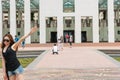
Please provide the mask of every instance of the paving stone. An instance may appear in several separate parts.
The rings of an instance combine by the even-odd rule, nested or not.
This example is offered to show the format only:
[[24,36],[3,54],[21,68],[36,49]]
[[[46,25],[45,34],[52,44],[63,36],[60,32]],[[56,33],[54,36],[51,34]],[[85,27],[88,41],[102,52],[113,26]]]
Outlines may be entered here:
[[79,69],[75,70],[73,69],[67,70],[69,69],[64,69],[60,70],[62,69],[58,70],[60,69],[54,69],[50,70],[50,69],[39,70],[35,70],[27,71],[24,73],[25,79],[26,80],[34,80],[32,79],[37,80],[119,80],[120,78],[120,70],[119,68],[117,69],[108,69],[110,70],[104,69],[91,69],[93,70],[85,69],[83,70]]

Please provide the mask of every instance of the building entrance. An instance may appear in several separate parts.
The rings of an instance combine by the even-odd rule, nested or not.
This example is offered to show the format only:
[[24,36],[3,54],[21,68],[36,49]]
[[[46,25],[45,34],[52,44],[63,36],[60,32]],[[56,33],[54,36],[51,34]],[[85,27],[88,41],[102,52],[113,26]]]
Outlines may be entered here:
[[51,40],[50,38],[51,42],[52,43],[56,43],[57,41],[57,32],[51,32]]
[[81,41],[83,42],[87,42],[87,40],[86,31],[82,31],[81,34]]

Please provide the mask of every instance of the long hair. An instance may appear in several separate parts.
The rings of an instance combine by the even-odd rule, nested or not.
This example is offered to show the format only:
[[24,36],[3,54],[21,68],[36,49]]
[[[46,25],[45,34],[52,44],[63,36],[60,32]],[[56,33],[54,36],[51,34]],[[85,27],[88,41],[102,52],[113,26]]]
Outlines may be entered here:
[[5,46],[4,41],[3,41],[6,36],[10,39],[10,46],[11,46],[15,43],[13,38],[11,34],[7,34],[3,37],[1,46],[2,50],[3,50]]
[[[6,36],[9,38],[10,42],[10,46],[11,46],[15,43],[14,42],[13,38],[11,34],[7,34],[3,37],[1,45],[2,51],[2,53],[5,46],[4,41],[3,41]],[[6,72],[8,79],[9,80],[10,80],[8,74],[7,70],[6,68]]]

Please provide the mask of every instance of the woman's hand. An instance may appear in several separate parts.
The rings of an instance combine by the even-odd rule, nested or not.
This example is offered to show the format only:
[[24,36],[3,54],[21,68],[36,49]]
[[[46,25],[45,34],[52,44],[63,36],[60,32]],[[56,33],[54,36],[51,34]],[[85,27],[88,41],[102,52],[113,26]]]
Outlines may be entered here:
[[18,47],[24,39],[25,39],[32,34],[38,29],[36,25],[35,27],[32,27],[29,33],[21,37],[16,43],[12,45],[12,49],[15,51],[16,51]]
[[3,76],[3,80],[8,80],[8,78],[6,74],[4,75]]
[[35,27],[31,28],[30,35],[33,33],[38,29],[36,25]]

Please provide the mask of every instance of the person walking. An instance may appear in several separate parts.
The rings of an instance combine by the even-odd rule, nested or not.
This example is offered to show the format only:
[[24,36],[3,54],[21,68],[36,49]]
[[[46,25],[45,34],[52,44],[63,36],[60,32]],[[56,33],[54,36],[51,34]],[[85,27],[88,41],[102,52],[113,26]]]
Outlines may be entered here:
[[64,39],[62,35],[60,38],[61,42],[61,50],[63,50],[64,43]]
[[19,39],[16,34],[15,37],[14,41],[17,42]]
[[[16,55],[17,51],[18,51],[18,47],[24,39],[25,39],[32,34],[37,30],[37,27],[36,26],[30,29],[32,30],[27,34],[23,36],[15,43],[13,38],[11,34],[6,34],[3,38],[1,47],[2,49],[2,54],[1,52],[2,58],[2,62],[3,74],[4,80],[8,80],[8,78],[9,76],[9,80],[23,80],[23,76],[22,73],[24,72],[23,68],[18,59]],[[8,77],[7,76],[8,73]]]
[[67,32],[65,36],[66,42],[67,44],[69,40],[69,36]]
[[72,48],[72,46],[73,38],[71,34],[69,40],[70,48]]
[[61,48],[61,39],[58,39],[57,43],[58,41],[57,45],[58,43],[58,49],[60,52]]
[[25,40],[23,40],[21,44],[22,47],[25,48]]

